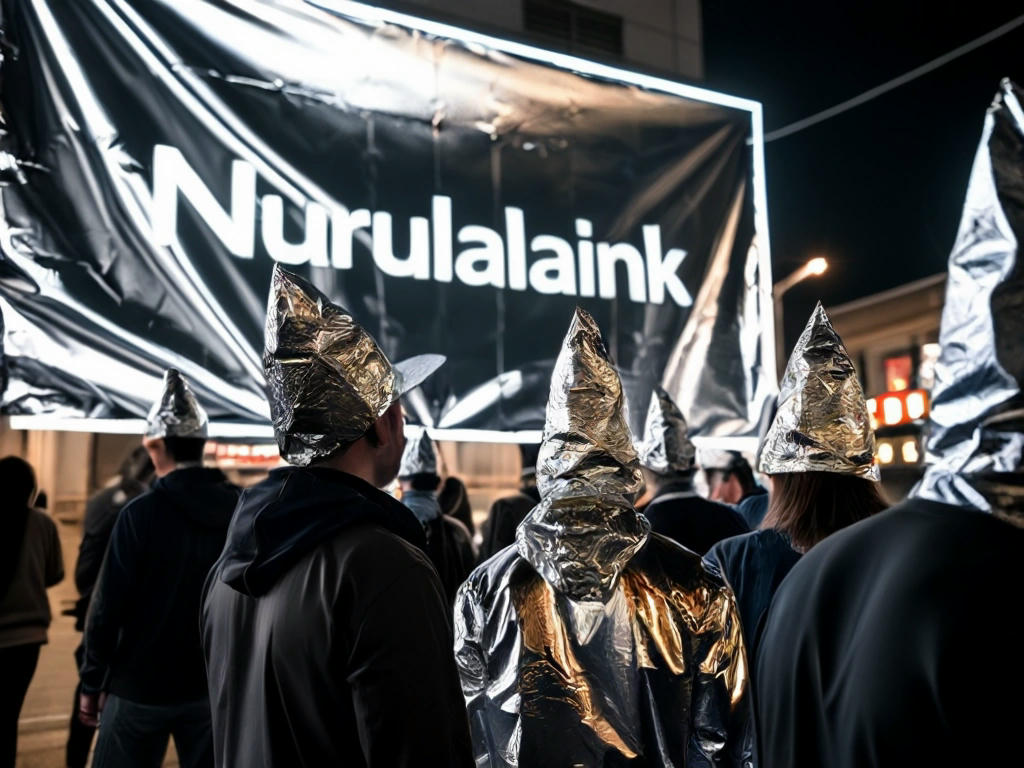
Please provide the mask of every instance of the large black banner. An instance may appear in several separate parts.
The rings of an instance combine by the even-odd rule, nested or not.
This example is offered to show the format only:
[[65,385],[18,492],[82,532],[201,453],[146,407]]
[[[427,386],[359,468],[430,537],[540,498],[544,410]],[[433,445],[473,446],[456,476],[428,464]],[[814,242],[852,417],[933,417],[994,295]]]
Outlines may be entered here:
[[635,419],[642,418],[653,384],[661,382],[676,396],[699,436],[754,435],[762,405],[774,388],[766,244],[756,104],[352,3],[149,0],[3,0],[2,113],[0,278],[6,413],[123,420],[143,416],[168,365],[183,370],[215,421],[266,426],[260,358],[268,278],[275,260],[304,275],[355,314],[394,360],[423,351],[446,354],[449,362],[407,405],[417,419],[454,437],[478,438],[541,428],[551,366],[575,304],[584,306],[601,324],[623,376]]

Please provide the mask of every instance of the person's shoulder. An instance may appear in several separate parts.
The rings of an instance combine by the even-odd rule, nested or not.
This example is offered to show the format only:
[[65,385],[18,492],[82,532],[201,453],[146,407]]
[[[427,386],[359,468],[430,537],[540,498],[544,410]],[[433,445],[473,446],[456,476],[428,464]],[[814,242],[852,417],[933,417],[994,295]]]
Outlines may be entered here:
[[446,514],[442,514],[440,518],[443,524],[452,537],[460,541],[464,540],[468,542],[472,542],[472,535],[467,527],[461,521]]
[[358,578],[362,574],[395,574],[406,569],[420,570],[432,568],[428,557],[417,547],[383,526],[370,522],[347,526],[328,539],[311,553],[313,557],[329,557],[335,560],[343,570]]
[[28,515],[29,525],[34,528],[48,533],[52,532],[57,533],[57,526],[55,520],[45,511],[35,508],[30,508]]
[[718,569],[704,561],[701,556],[670,538],[652,531],[645,545],[630,562],[626,570],[656,576],[691,589],[703,582],[712,587],[720,587],[723,581]]
[[490,596],[502,594],[505,588],[524,579],[541,578],[520,554],[515,544],[511,544],[499,551],[476,567],[466,579],[462,591],[472,592],[480,602],[486,602]]

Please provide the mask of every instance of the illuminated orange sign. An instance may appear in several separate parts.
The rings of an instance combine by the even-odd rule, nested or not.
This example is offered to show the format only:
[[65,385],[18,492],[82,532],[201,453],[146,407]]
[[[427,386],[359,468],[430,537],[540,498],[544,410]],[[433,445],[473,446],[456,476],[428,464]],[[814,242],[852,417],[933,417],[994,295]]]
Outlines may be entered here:
[[926,418],[929,413],[928,391],[919,389],[888,392],[867,400],[867,405],[872,428],[877,429],[883,426],[895,426],[912,422]]

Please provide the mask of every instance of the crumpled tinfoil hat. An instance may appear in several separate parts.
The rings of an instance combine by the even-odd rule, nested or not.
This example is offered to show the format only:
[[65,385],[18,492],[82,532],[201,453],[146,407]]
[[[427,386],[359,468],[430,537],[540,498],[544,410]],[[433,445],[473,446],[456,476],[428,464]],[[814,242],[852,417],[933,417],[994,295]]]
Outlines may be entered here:
[[599,485],[613,484],[623,493],[636,493],[642,489],[643,483],[625,412],[626,404],[620,378],[609,358],[600,330],[591,315],[577,307],[555,364],[546,411],[546,419],[537,465],[537,484],[542,495],[561,479],[582,478]]
[[878,482],[880,478],[878,468],[874,461],[874,436],[861,386],[851,359],[819,301],[799,339],[789,360],[780,388],[778,409],[762,448],[759,467],[761,473],[772,474],[819,471],[853,475]]
[[1024,92],[1007,79],[986,116],[981,143],[975,158],[957,238],[950,257],[945,301],[940,330],[941,349],[932,397],[925,475],[911,495],[1011,517],[1014,522],[1024,522],[1024,257],[1024,150]]
[[400,396],[420,384],[446,360],[442,355],[420,355],[392,365],[370,334],[349,313],[301,278],[274,265],[268,304],[263,361],[272,420],[281,456],[292,465],[306,466],[359,439]]
[[438,474],[438,459],[434,444],[425,429],[412,437],[407,439],[398,474],[399,477],[407,477],[418,474]]
[[696,449],[689,437],[685,418],[676,404],[662,386],[657,386],[653,392],[646,419],[643,439],[638,448],[639,460],[642,466],[656,474],[663,475],[689,472],[695,464]]
[[627,421],[622,386],[592,316],[577,307],[554,369],[537,467],[537,480],[542,499],[517,528],[516,546],[519,552],[554,590],[579,600],[606,599],[626,565],[645,543],[650,529],[648,521],[634,510],[633,499],[644,486]]
[[145,433],[145,437],[150,438],[179,437],[204,439],[208,437],[208,416],[204,409],[200,406],[187,381],[178,370],[172,368],[165,371],[163,383],[163,389],[160,399],[154,403],[148,414]]

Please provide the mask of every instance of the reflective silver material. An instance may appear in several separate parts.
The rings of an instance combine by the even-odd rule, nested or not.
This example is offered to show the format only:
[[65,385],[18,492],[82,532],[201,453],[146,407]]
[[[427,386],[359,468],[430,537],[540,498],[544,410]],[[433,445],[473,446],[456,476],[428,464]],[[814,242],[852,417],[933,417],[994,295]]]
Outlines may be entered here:
[[632,497],[644,487],[629,427],[621,380],[610,360],[600,330],[589,313],[577,307],[552,374],[544,431],[537,464],[537,483],[542,495],[546,495],[559,480],[574,478],[585,479],[602,489]]
[[781,385],[778,409],[761,451],[759,471],[766,474],[820,471],[853,475],[878,482],[881,477],[874,461],[874,438],[863,392],[852,361],[819,302],[796,345],[788,363]]
[[696,448],[689,438],[687,424],[684,416],[675,403],[664,389],[658,385],[653,392],[645,424],[643,441],[638,448],[639,460],[642,466],[655,473],[662,475],[688,472],[695,464]]
[[986,116],[981,142],[974,163],[957,238],[950,257],[946,297],[940,333],[941,351],[933,390],[925,475],[911,495],[1008,516],[1024,524],[1024,285],[1024,237],[1024,155],[1020,152],[1024,138],[1024,91],[1006,79]]
[[438,457],[433,443],[426,430],[422,430],[412,437],[407,439],[400,466],[398,477],[406,477],[418,474],[438,474]]
[[163,382],[163,389],[160,399],[154,403],[147,416],[145,437],[150,438],[178,437],[195,438],[206,438],[208,434],[208,417],[206,412],[198,402],[187,381],[178,370],[172,368],[165,371]]
[[419,384],[445,361],[441,355],[419,355],[393,366],[372,337],[347,312],[306,281],[274,265],[267,312],[263,361],[273,424],[281,456],[292,465],[305,466],[360,438],[381,415],[404,393]]
[[751,751],[746,661],[735,598],[716,573],[705,569],[699,556],[650,531],[648,521],[631,506],[641,482],[636,458],[625,422],[621,385],[592,317],[577,309],[555,368],[538,468],[543,498],[517,529],[517,541],[477,568],[459,591],[455,606],[456,656],[471,723],[477,764],[495,768],[565,766],[619,766],[636,759],[653,766],[748,765]]

